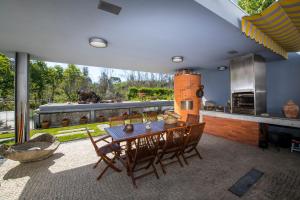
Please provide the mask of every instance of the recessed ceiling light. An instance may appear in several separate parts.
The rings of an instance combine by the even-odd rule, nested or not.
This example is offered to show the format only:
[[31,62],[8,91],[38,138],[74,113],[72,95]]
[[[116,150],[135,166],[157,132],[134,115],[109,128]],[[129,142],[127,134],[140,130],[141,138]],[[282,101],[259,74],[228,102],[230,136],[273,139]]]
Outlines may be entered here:
[[237,54],[239,52],[235,50],[230,50],[232,51],[228,51],[227,53],[233,55],[233,54]]
[[106,48],[107,46],[107,41],[101,38],[98,38],[94,37],[89,39],[89,44],[94,47],[97,48]]
[[176,63],[180,63],[183,62],[183,57],[181,56],[176,56],[172,57],[172,62]]
[[224,71],[227,70],[227,66],[220,66],[216,68],[220,71]]
[[118,6],[102,0],[100,0],[100,2],[98,6],[98,9],[100,9],[113,14],[118,15],[120,12],[122,8]]

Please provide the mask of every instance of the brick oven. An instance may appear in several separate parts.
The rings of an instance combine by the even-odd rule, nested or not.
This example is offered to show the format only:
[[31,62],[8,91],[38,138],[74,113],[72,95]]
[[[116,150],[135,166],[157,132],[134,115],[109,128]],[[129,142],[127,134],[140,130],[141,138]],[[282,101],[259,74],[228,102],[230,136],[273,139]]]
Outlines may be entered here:
[[180,121],[181,120],[185,121],[188,114],[194,114],[199,115],[199,111],[201,106],[201,97],[203,93],[201,83],[201,76],[200,74],[192,73],[193,72],[187,70],[183,70],[176,73],[174,77],[174,108],[175,112],[182,116],[181,117]]

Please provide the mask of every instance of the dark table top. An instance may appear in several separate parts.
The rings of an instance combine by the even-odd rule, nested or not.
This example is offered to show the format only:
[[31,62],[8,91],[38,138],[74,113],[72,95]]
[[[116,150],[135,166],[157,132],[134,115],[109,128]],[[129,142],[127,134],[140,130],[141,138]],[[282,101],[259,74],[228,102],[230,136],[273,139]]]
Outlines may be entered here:
[[113,139],[116,142],[124,141],[141,137],[146,135],[153,134],[158,134],[158,133],[166,131],[168,128],[172,128],[177,127],[181,125],[180,123],[172,125],[168,125],[163,122],[165,121],[156,121],[151,123],[151,129],[149,130],[146,129],[144,123],[133,124],[134,128],[134,129],[132,132],[128,133],[123,130],[125,126],[118,126],[107,128],[105,128],[105,130]]

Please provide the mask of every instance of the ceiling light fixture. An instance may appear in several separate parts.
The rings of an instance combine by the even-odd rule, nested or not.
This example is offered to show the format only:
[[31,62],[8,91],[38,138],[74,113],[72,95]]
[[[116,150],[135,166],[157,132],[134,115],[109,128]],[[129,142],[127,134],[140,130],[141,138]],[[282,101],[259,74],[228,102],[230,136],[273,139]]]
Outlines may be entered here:
[[237,54],[239,52],[235,50],[230,50],[232,51],[228,51],[227,53],[233,55],[233,54]]
[[100,9],[113,14],[118,15],[120,12],[122,8],[118,6],[102,0],[100,0],[100,2],[98,6],[98,9]]
[[180,63],[183,62],[183,57],[181,56],[176,56],[172,57],[172,62],[176,63]]
[[99,48],[106,48],[107,46],[107,41],[101,38],[98,38],[94,37],[89,39],[89,43],[92,47]]
[[220,71],[224,71],[227,70],[228,67],[226,66],[220,66],[216,68]]

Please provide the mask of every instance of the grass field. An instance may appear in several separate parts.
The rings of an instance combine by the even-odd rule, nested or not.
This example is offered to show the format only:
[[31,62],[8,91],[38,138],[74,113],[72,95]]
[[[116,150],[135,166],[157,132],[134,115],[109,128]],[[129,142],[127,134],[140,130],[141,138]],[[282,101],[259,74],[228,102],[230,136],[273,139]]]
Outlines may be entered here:
[[[61,134],[60,131],[72,130],[73,129],[87,128],[95,131],[92,133],[92,136],[98,136],[106,133],[105,132],[104,130],[100,130],[97,126],[103,124],[108,124],[108,122],[104,122],[102,123],[96,123],[80,125],[71,126],[65,127],[55,128],[43,129],[31,130],[30,132],[30,136],[32,136],[38,133],[48,133],[52,135],[56,135]],[[78,133],[80,134],[66,135],[62,135],[58,136],[59,141],[61,142],[65,142],[74,140],[79,139],[86,138],[88,137],[86,133]],[[0,139],[9,138],[10,138],[14,137],[14,133],[3,133],[5,134],[0,134]],[[14,143],[14,141],[10,141],[8,142],[3,143],[9,145],[15,144]]]

